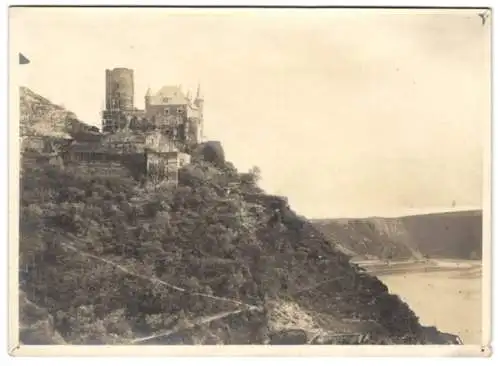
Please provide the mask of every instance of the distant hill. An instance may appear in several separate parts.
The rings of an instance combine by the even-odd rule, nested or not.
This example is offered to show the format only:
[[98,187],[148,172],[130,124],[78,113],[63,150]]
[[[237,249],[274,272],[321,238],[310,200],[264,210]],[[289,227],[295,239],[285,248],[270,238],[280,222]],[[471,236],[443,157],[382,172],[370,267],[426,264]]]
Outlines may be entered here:
[[422,254],[434,257],[456,258],[463,259],[477,259],[481,258],[482,250],[482,211],[470,211],[454,212],[404,217],[402,220],[407,231],[410,233],[415,246]]
[[322,219],[312,220],[313,224],[333,243],[337,245],[340,249],[352,256],[362,258],[401,259],[419,258],[427,256],[437,258],[468,259],[481,259],[482,247],[482,211],[471,211],[451,212],[409,216],[398,218],[381,218],[377,217],[358,219]]
[[98,128],[87,124],[79,120],[73,112],[67,110],[63,107],[55,104],[26,87],[20,87],[20,136],[24,137],[29,136],[40,136],[64,138],[69,138],[77,134],[84,132],[99,132]]

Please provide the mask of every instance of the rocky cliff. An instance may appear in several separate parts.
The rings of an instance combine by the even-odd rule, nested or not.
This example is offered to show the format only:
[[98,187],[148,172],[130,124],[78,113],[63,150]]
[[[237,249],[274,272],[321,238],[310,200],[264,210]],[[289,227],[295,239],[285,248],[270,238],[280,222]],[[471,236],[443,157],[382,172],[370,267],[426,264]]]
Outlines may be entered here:
[[350,255],[359,258],[400,259],[419,259],[423,257],[459,259],[481,259],[482,247],[482,211],[462,211],[410,216],[398,218],[331,219],[313,220],[314,225],[334,244],[344,248]]
[[90,131],[99,131],[96,127],[87,124],[79,120],[75,114],[61,106],[54,104],[49,100],[39,95],[26,87],[20,87],[20,136],[43,136],[63,138],[72,136],[78,133]]

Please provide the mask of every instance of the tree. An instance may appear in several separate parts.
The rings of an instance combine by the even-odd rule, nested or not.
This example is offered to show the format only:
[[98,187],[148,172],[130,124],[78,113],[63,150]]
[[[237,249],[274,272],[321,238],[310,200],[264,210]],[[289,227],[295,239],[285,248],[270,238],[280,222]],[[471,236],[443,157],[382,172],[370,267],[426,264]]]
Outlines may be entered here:
[[249,173],[253,178],[254,183],[257,184],[261,179],[261,171],[259,167],[255,166],[253,166],[249,171]]

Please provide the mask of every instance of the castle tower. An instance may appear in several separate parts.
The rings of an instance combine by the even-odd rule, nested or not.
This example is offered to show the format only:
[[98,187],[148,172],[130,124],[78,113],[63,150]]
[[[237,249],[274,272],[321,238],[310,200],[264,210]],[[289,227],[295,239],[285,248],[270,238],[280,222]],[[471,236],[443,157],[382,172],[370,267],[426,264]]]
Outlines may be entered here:
[[116,68],[111,70],[107,69],[106,72],[106,110],[132,110],[134,106],[134,77],[132,69],[122,68]]
[[116,130],[121,124],[124,117],[124,112],[132,111],[134,108],[134,72],[132,69],[122,68],[116,68],[111,70],[106,69],[105,76],[105,109],[102,114],[102,128],[103,132],[111,132]]

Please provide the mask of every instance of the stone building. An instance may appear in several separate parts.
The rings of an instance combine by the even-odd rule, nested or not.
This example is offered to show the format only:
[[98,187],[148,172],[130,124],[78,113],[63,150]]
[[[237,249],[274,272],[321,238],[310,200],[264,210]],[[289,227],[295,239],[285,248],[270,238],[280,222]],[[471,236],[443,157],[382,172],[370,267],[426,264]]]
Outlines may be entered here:
[[96,174],[108,176],[123,177],[127,177],[131,176],[138,179],[146,175],[145,165],[146,157],[142,154],[119,154],[91,143],[79,143],[71,146],[68,150],[63,153],[63,161],[66,169],[74,170],[86,174]]
[[185,150],[201,142],[203,130],[203,115],[204,101],[199,85],[194,100],[187,94],[183,92],[181,86],[165,86],[155,93],[148,89],[144,97],[145,107],[143,111],[134,107],[134,91],[133,70],[122,68],[118,68],[111,70],[106,70],[106,108],[102,113],[102,129],[104,134],[113,134],[123,130],[140,133],[159,131],[177,144],[180,150]]
[[190,163],[191,155],[175,150],[171,151],[152,148],[145,144],[129,145],[126,144],[122,146],[108,144],[104,141],[98,142],[78,142],[74,141],[62,154],[63,161],[66,167],[75,168],[90,174],[95,173],[111,176],[131,176],[137,179],[144,177],[155,180],[167,180],[175,183],[178,179],[178,171],[181,167]]
[[146,169],[150,178],[165,178],[167,181],[178,182],[178,169],[190,163],[191,156],[188,154],[174,151],[162,152],[146,149]]
[[123,68],[116,68],[112,70],[106,70],[106,98],[105,109],[102,114],[103,120],[102,134],[90,140],[74,140],[63,153],[63,160],[67,166],[77,167],[91,171],[100,171],[119,176],[131,174],[135,177],[145,176],[157,180],[177,181],[179,168],[190,163],[191,158],[190,153],[201,143],[204,101],[199,86],[194,100],[183,93],[180,86],[165,86],[155,93],[148,90],[145,95],[145,110],[140,110],[134,107],[134,70]]

